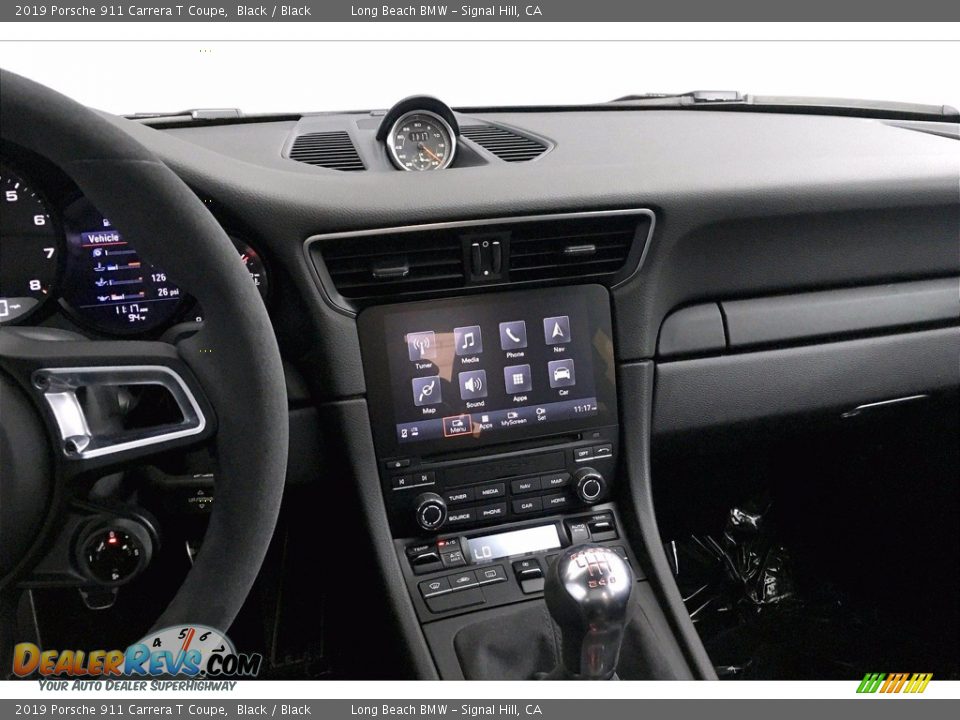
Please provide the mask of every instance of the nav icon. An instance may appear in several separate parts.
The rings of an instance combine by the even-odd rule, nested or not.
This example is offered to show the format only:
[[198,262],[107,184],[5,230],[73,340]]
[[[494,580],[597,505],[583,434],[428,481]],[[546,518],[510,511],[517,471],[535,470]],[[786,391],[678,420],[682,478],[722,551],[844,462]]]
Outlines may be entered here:
[[545,318],[543,322],[544,326],[544,336],[546,344],[553,345],[568,343],[571,339],[570,335],[569,316],[557,316],[555,317]]

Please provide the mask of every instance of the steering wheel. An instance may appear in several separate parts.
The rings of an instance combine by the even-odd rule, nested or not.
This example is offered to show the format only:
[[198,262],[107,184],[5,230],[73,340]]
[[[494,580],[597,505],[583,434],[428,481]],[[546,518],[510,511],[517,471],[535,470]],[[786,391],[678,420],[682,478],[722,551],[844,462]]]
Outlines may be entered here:
[[[0,592],[8,590],[35,565],[62,524],[65,499],[79,480],[124,469],[176,448],[211,442],[218,462],[214,503],[202,546],[178,591],[154,627],[200,623],[225,633],[236,617],[258,573],[274,531],[284,485],[288,446],[288,412],[283,371],[275,335],[261,298],[226,234],[193,192],[165,164],[113,122],[47,87],[0,69],[0,138],[44,157],[63,170],[148,261],[162,267],[173,281],[202,305],[205,321],[197,333],[175,344],[147,341],[91,341],[77,335],[67,340],[38,328],[0,327]],[[156,384],[166,387],[181,409],[181,421],[131,435],[99,436],[87,424],[80,393],[125,384]]]

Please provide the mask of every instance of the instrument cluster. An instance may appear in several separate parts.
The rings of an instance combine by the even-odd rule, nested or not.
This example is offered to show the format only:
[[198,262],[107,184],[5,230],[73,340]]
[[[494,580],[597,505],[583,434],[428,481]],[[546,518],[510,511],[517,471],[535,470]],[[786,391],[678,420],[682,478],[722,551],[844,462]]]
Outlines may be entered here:
[[[147,262],[113,224],[65,178],[38,158],[13,158],[0,153],[0,325],[41,321],[59,312],[81,327],[108,336],[146,335],[164,330],[177,321],[200,318],[200,307],[168,277],[164,269]],[[227,231],[265,303],[269,293],[267,268],[259,253],[238,235]]]

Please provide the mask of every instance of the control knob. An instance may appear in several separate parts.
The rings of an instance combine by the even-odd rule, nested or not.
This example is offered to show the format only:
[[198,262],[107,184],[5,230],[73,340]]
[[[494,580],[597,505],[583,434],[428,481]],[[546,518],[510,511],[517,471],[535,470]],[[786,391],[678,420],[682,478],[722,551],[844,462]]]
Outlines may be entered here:
[[605,493],[606,487],[606,482],[603,477],[596,469],[585,467],[577,471],[574,476],[574,485],[576,494],[581,501],[587,504],[593,504],[599,501]]
[[85,533],[77,547],[77,555],[85,574],[98,585],[110,587],[120,585],[130,580],[141,572],[150,561],[153,548],[153,542],[146,528],[136,521],[120,518],[116,518],[107,523],[95,525],[92,529]]
[[447,516],[447,507],[445,501],[438,494],[429,492],[420,495],[415,499],[416,513],[416,521],[421,528],[428,531],[436,530],[441,527],[446,520]]

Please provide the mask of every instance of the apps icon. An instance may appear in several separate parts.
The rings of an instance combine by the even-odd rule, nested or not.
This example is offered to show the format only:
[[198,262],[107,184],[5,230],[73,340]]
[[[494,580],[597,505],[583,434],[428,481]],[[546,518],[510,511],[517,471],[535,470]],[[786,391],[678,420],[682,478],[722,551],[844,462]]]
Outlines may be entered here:
[[474,370],[472,371],[462,372],[458,374],[461,398],[464,400],[469,400],[487,397],[488,390],[485,370]]
[[427,359],[432,359],[436,357],[436,339],[434,331],[422,331],[420,332],[408,333],[405,338],[408,346],[408,356],[411,361],[417,361]]
[[527,340],[525,322],[524,320],[499,323],[499,327],[501,347],[504,350],[513,350],[527,347]]
[[414,402],[417,407],[426,406],[440,403],[442,400],[441,395],[440,380],[439,376],[433,376],[429,377],[421,377],[413,378],[412,382]]
[[557,316],[555,317],[545,318],[543,322],[545,343],[548,345],[554,345],[567,343],[571,341],[569,320],[569,316]]
[[457,356],[471,355],[482,353],[483,349],[481,331],[480,326],[473,326],[459,327],[454,329],[455,352]]
[[509,366],[504,369],[504,376],[506,391],[509,394],[513,394],[532,390],[532,384],[531,373],[529,364]]
[[548,364],[548,371],[550,386],[552,388],[556,388],[572,386],[576,384],[574,361],[573,359],[563,359],[565,360],[550,361]]

